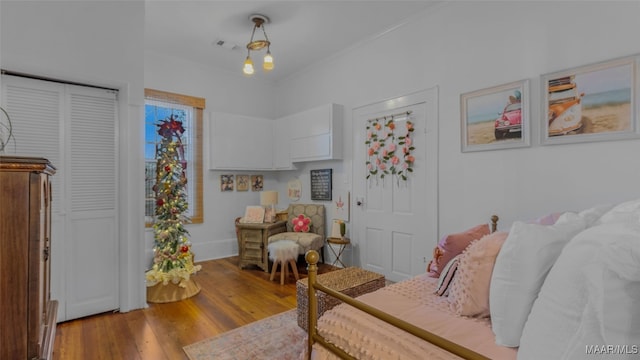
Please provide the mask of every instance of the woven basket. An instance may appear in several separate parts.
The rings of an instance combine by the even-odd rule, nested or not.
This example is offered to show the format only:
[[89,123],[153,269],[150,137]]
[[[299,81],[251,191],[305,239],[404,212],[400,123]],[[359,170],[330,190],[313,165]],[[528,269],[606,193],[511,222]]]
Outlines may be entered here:
[[[356,297],[376,290],[385,286],[385,278],[383,275],[356,267],[349,267],[343,269],[319,275],[316,277],[318,283],[352,297]],[[297,280],[296,288],[297,302],[297,315],[298,325],[307,331],[308,323],[308,278]],[[318,318],[326,311],[338,305],[341,301],[329,296],[325,293],[321,291],[316,292],[318,307]]]

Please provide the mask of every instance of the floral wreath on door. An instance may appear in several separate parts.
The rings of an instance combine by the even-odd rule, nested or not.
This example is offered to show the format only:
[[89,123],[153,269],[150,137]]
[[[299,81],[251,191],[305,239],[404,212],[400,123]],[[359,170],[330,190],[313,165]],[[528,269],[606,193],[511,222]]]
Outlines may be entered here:
[[410,112],[401,114],[405,120],[404,126],[400,126],[400,121],[396,119],[396,115],[382,117],[368,120],[366,127],[366,139],[365,144],[367,148],[367,157],[366,162],[367,174],[366,179],[370,181],[375,180],[377,185],[378,179],[384,180],[386,176],[391,176],[395,178],[398,184],[402,181],[407,181],[409,173],[413,172],[413,166],[416,158],[411,154],[415,150],[411,136],[414,129],[414,125],[409,119]]

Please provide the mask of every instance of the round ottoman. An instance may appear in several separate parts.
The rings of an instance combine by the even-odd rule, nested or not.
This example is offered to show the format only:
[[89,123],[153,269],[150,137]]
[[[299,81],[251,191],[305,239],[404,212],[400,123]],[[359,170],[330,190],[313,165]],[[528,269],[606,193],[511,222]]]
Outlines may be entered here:
[[273,264],[270,279],[272,282],[273,280],[279,264],[280,266],[280,282],[282,286],[284,283],[284,278],[288,276],[288,265],[290,265],[295,276],[295,280],[299,280],[299,275],[297,269],[296,261],[298,256],[298,244],[291,240],[280,240],[270,243],[268,246],[269,257]]

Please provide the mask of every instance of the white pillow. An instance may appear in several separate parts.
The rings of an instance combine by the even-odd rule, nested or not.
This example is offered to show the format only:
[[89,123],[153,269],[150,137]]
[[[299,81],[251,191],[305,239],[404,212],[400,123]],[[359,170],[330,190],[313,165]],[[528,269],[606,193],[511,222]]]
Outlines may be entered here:
[[576,213],[563,213],[554,225],[547,226],[535,224],[529,224],[518,221],[513,223],[508,236],[497,257],[490,284],[490,312],[493,332],[496,336],[496,343],[503,346],[514,347],[519,346],[521,334],[528,315],[547,274],[560,254],[567,242],[586,227],[586,221]]
[[637,345],[640,338],[640,329],[637,325],[637,321],[640,317],[640,268],[637,263],[640,256],[640,224],[609,224],[597,226],[580,233],[565,247],[542,287],[538,297],[533,306],[522,335],[518,355],[518,360],[557,359],[585,359],[587,345]]
[[617,222],[640,222],[640,199],[622,203],[615,206],[600,217],[594,224],[597,225],[608,223]]
[[610,211],[614,206],[610,204],[599,205],[594,207],[583,210],[578,214],[584,218],[587,224],[586,227],[590,227],[597,223],[604,214]]

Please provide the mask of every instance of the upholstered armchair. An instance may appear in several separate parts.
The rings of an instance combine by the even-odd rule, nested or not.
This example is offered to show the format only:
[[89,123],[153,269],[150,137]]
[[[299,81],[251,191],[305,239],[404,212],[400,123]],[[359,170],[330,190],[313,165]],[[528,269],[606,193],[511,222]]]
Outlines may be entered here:
[[[325,222],[325,209],[324,205],[318,204],[291,204],[288,209],[287,231],[285,232],[273,235],[268,238],[268,244],[280,240],[294,240],[299,246],[299,254],[304,255],[309,250],[314,250],[319,251],[323,264],[324,262]],[[308,233],[295,228],[293,221],[301,215],[302,215],[310,220]]]

